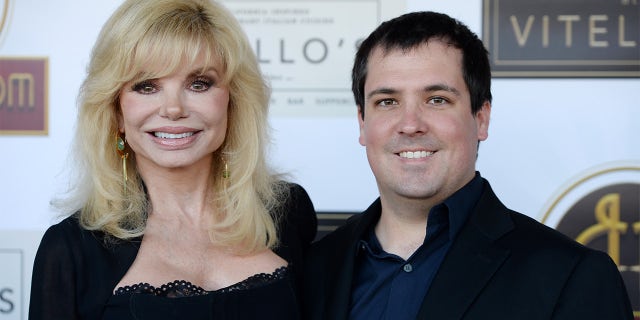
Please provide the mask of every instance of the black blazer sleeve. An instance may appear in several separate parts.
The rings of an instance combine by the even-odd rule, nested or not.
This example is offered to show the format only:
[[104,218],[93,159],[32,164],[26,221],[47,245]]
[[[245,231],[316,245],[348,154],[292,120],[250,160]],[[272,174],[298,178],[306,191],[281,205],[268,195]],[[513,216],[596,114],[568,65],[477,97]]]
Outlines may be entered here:
[[633,319],[632,310],[624,283],[615,264],[606,253],[589,249],[580,259],[564,286],[553,314],[553,319]]

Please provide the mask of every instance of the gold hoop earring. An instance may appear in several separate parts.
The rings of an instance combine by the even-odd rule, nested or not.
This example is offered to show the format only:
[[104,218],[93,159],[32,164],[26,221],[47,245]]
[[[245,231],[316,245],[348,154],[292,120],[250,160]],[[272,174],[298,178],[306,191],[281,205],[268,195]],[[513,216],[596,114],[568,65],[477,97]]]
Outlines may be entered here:
[[123,179],[123,187],[125,194],[126,192],[126,187],[128,179],[127,168],[127,159],[129,154],[126,150],[126,139],[125,137],[124,141],[120,135],[116,133],[116,150],[119,155],[120,156],[122,161]]

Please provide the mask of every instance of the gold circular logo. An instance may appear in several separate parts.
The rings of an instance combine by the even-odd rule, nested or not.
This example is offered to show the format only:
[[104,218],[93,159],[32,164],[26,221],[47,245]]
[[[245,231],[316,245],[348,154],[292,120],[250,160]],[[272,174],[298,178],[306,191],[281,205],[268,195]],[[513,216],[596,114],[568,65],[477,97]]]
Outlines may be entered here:
[[546,206],[542,222],[588,247],[608,253],[617,265],[624,280],[634,311],[635,318],[640,317],[640,162],[609,163],[589,170],[561,189],[557,196]]

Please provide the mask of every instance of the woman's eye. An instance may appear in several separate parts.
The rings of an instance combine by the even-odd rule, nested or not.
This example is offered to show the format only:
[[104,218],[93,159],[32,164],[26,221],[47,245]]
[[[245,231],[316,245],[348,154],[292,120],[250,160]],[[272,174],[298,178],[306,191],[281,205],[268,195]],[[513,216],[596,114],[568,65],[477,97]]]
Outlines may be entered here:
[[190,88],[191,90],[195,91],[200,92],[208,90],[211,86],[212,82],[208,79],[197,79],[191,83]]
[[133,91],[143,94],[150,94],[156,92],[157,90],[156,86],[150,81],[143,81],[134,85],[132,88]]

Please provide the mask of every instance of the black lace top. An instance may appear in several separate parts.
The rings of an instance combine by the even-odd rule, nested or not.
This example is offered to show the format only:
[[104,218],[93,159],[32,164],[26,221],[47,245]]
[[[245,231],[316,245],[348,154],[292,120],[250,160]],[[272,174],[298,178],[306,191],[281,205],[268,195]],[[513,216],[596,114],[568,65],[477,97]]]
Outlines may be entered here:
[[299,319],[299,311],[293,306],[297,305],[291,278],[287,267],[281,267],[270,274],[264,273],[254,275],[236,284],[214,291],[208,291],[187,281],[179,280],[157,287],[144,283],[118,288],[111,298],[107,303],[103,319],[252,319]]
[[[34,261],[29,310],[29,320],[48,320],[53,319],[76,320],[129,319],[299,319],[299,299],[295,297],[303,278],[303,257],[316,234],[317,226],[315,211],[306,191],[298,185],[290,183],[290,195],[278,210],[282,213],[278,228],[279,245],[273,251],[287,262],[286,272],[277,272],[275,277],[260,280],[261,276],[236,285],[233,290],[221,290],[210,292],[177,281],[160,287],[160,292],[164,288],[179,286],[179,290],[171,289],[172,293],[167,296],[142,293],[158,290],[144,285],[132,286],[128,291],[124,288],[122,294],[114,294],[114,288],[124,276],[136,258],[142,238],[116,242],[105,242],[104,233],[86,230],[80,227],[77,215],[73,215],[50,227],[44,234]],[[248,285],[255,281],[259,285]]]

